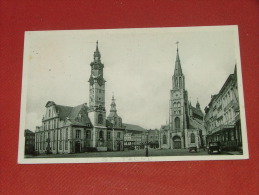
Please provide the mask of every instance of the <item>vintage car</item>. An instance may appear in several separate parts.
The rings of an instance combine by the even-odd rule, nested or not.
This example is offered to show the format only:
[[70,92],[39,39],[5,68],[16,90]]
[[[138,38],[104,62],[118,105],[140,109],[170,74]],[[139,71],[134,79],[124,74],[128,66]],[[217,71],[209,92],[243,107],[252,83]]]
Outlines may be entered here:
[[197,152],[197,145],[195,144],[190,144],[189,148],[189,152],[193,152],[191,151],[196,152]]
[[220,142],[209,142],[208,147],[208,154],[218,153],[219,155],[222,151],[222,149],[220,145]]

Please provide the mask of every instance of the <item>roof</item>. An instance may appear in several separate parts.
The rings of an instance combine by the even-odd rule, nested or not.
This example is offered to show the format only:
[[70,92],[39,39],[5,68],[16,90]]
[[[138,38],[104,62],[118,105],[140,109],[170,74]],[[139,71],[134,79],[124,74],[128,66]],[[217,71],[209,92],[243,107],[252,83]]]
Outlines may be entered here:
[[139,131],[145,131],[147,130],[137,125],[131,124],[123,123],[123,126],[127,127],[126,128],[126,130]]
[[205,128],[202,124],[195,120],[191,119],[190,120],[190,124],[189,129],[199,129],[204,131],[205,129]]
[[71,112],[70,112],[68,117],[71,121],[73,125],[82,125],[91,124],[91,122],[88,116],[87,109],[88,111],[88,106],[87,108],[86,104],[82,104],[77,106],[76,106],[72,108]]
[[190,106],[191,109],[193,113],[202,117],[204,116],[204,115],[201,110],[196,108],[197,107]]
[[29,133],[30,134],[35,134],[35,133],[28,129],[25,129],[25,134]]
[[74,107],[59,105],[58,105],[53,102],[53,104],[55,107],[58,114],[60,118],[60,119],[64,121],[64,120],[69,119],[73,125],[85,126],[87,124],[91,124],[91,122],[88,116],[88,112],[87,114],[88,108],[85,103]]
[[66,106],[60,105],[55,105],[56,111],[58,113],[61,120],[65,120],[68,116],[71,111],[73,107]]

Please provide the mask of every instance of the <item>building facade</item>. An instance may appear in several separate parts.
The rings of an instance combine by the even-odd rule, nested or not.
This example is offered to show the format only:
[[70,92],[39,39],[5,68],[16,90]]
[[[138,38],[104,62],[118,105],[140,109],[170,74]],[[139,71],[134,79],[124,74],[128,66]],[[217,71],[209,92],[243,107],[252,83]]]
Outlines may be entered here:
[[205,124],[207,132],[207,142],[215,141],[219,141],[225,150],[238,150],[238,148],[242,147],[242,138],[240,117],[239,100],[238,90],[237,73],[235,65],[234,73],[229,75],[227,79],[218,94],[212,95],[210,103],[206,106],[205,111]]
[[[104,65],[101,61],[101,54],[98,47],[98,42],[97,42],[94,54],[94,60],[90,63],[91,71],[89,82],[89,105],[86,103],[73,107],[60,105],[52,101],[48,101],[46,104],[46,110],[42,120],[42,125],[37,127],[35,133],[35,151],[38,153],[76,153],[88,151],[105,151],[113,149],[114,150],[123,150],[123,145],[124,129],[122,123],[122,119],[116,115],[116,105],[113,98],[111,106],[111,112],[106,121],[105,96],[105,82],[103,71]],[[115,143],[114,147],[110,142]],[[110,135],[112,131],[113,136]]]
[[204,127],[203,118],[203,114],[200,108],[200,104],[197,102],[196,108],[195,106],[194,108],[188,100],[188,92],[185,87],[185,77],[182,70],[178,47],[177,45],[177,50],[176,57],[174,73],[172,77],[172,88],[170,91],[169,121],[169,125],[162,125],[160,131],[160,142],[161,148],[179,149],[186,148],[191,146],[195,146],[198,148],[203,146],[204,141],[202,141],[206,132]]
[[25,139],[25,154],[34,154],[35,148],[35,133],[29,130],[30,129],[25,129],[24,135]]

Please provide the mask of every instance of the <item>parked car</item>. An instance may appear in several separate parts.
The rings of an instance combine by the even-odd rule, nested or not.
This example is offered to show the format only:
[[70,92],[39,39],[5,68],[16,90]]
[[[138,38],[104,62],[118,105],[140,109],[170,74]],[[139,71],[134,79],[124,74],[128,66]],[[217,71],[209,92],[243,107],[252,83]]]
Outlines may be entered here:
[[220,154],[222,151],[222,149],[220,145],[220,142],[209,142],[208,147],[208,154],[216,153]]
[[197,148],[196,144],[191,144],[189,148],[189,152],[193,152],[191,151],[196,152],[197,152]]

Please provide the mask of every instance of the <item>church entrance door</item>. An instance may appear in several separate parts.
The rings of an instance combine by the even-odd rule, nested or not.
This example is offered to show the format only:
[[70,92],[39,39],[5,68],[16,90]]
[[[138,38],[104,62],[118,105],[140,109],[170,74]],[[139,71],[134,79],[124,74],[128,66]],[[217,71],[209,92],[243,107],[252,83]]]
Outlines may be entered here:
[[77,141],[75,144],[75,153],[80,153],[81,151],[81,145],[80,141]]
[[173,136],[173,148],[176,149],[181,149],[181,138],[179,136],[175,136],[174,138]]

